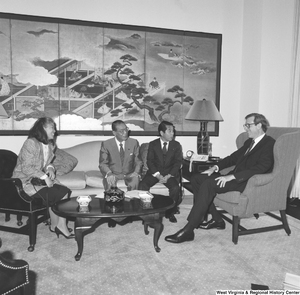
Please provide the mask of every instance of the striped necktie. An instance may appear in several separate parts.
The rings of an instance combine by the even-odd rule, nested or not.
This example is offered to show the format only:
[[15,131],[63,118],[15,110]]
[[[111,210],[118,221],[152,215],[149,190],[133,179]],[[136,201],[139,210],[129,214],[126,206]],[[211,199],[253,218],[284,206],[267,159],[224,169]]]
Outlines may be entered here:
[[255,142],[256,141],[252,140],[250,145],[245,154],[245,155],[249,153],[251,150]]
[[166,148],[167,144],[165,141],[163,144],[163,151],[162,149],[163,153],[164,157],[167,153],[167,146]]
[[123,165],[125,154],[123,147],[123,144],[122,143],[118,144],[120,145],[120,156],[122,164]]

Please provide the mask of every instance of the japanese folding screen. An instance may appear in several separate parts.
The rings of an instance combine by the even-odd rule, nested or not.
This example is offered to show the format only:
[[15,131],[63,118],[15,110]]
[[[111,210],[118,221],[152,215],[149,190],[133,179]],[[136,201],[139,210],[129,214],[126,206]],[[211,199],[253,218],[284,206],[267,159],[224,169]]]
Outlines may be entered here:
[[[6,14],[0,14],[0,41],[1,47],[0,66],[0,129],[2,133],[13,133],[28,130],[37,118],[47,116],[54,117],[60,132],[65,133],[104,132],[111,129],[112,120],[122,119],[136,135],[156,135],[157,125],[163,120],[171,121],[176,127],[177,134],[186,135],[196,134],[199,130],[199,123],[185,120],[185,116],[195,100],[204,99],[213,100],[219,109],[220,101],[220,89],[221,35],[206,33],[133,26],[118,25],[102,23]],[[211,123],[208,130],[215,136],[218,132],[218,123]]]

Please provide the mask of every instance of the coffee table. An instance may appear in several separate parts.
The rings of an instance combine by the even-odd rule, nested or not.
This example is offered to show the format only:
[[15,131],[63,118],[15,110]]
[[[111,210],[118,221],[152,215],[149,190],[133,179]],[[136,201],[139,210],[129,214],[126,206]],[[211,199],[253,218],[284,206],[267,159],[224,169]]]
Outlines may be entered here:
[[154,229],[154,235],[153,240],[155,251],[160,252],[161,250],[158,246],[158,241],[163,229],[162,219],[163,219],[166,210],[171,208],[174,206],[174,202],[170,197],[156,194],[153,194],[154,197],[150,203],[143,203],[140,199],[134,198],[130,199],[126,199],[118,203],[107,203],[104,199],[95,197],[95,195],[90,195],[92,199],[89,205],[87,212],[81,212],[79,205],[75,197],[57,202],[53,205],[52,209],[57,215],[68,218],[75,218],[75,236],[79,250],[75,256],[75,260],[79,261],[82,255],[83,249],[83,241],[84,235],[90,232],[100,225],[102,221],[114,219],[116,222],[120,222],[129,217],[138,217],[143,220],[145,235],[149,234],[148,226]]

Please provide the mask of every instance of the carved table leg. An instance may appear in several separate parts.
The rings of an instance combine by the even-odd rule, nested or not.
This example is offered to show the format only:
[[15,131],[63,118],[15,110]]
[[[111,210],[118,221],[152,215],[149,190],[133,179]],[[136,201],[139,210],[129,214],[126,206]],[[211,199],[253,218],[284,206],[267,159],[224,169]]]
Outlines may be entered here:
[[154,229],[154,235],[153,239],[154,247],[156,252],[160,252],[161,250],[158,246],[158,241],[160,236],[162,232],[164,227],[162,223],[156,223],[153,225]]
[[149,225],[144,222],[144,231],[147,236],[149,233],[148,226]]
[[149,233],[148,228],[149,225],[151,228],[154,228],[154,232],[153,241],[154,247],[156,252],[160,252],[161,250],[158,245],[158,241],[162,232],[164,227],[162,223],[162,219],[164,214],[158,213],[154,213],[156,214],[152,214],[141,216],[141,218],[144,222],[144,230],[145,234],[148,234]]
[[76,218],[75,223],[75,238],[77,243],[78,249],[78,251],[76,255],[75,256],[75,260],[78,261],[79,261],[82,255],[83,249],[83,243],[84,233],[90,229],[95,222],[96,220],[94,219],[92,220],[88,218],[84,219],[85,218]]

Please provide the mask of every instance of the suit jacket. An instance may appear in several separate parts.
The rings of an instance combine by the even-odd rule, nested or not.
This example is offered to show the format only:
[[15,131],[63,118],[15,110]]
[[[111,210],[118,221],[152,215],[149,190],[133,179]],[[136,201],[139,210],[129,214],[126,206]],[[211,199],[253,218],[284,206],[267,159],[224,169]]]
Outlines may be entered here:
[[182,164],[183,155],[182,154],[182,148],[179,142],[173,140],[169,142],[167,153],[164,160],[160,139],[160,138],[150,142],[149,145],[147,157],[147,163],[148,169],[147,173],[153,174],[158,171],[163,176],[170,174],[173,176],[177,176],[180,168]]
[[126,175],[135,172],[139,174],[141,169],[142,162],[139,158],[139,144],[136,139],[128,138],[125,142],[124,152],[125,152],[123,165],[122,166],[119,150],[114,137],[110,139],[103,142],[100,150],[99,167],[101,174],[105,177],[107,173],[111,171],[116,175],[121,175],[119,174]]
[[247,181],[251,177],[256,174],[261,174],[268,173],[272,171],[274,162],[273,149],[275,141],[271,136],[265,135],[253,149],[249,153],[245,154],[249,147],[251,143],[252,139],[250,138],[246,140],[243,146],[229,156],[220,161],[217,165],[220,170],[235,165],[235,169],[227,174],[233,174],[235,177],[237,182],[240,183]]
[[[13,178],[20,178],[22,182],[24,190],[28,195],[32,195],[36,193],[36,191],[31,183],[31,178],[36,177],[41,178],[45,173],[45,168],[50,164],[54,157],[54,146],[49,143],[49,153],[48,158],[44,166],[44,156],[42,144],[41,142],[34,138],[28,138],[24,143],[19,153],[17,163],[13,173]],[[37,191],[38,190],[44,187],[36,187]]]

